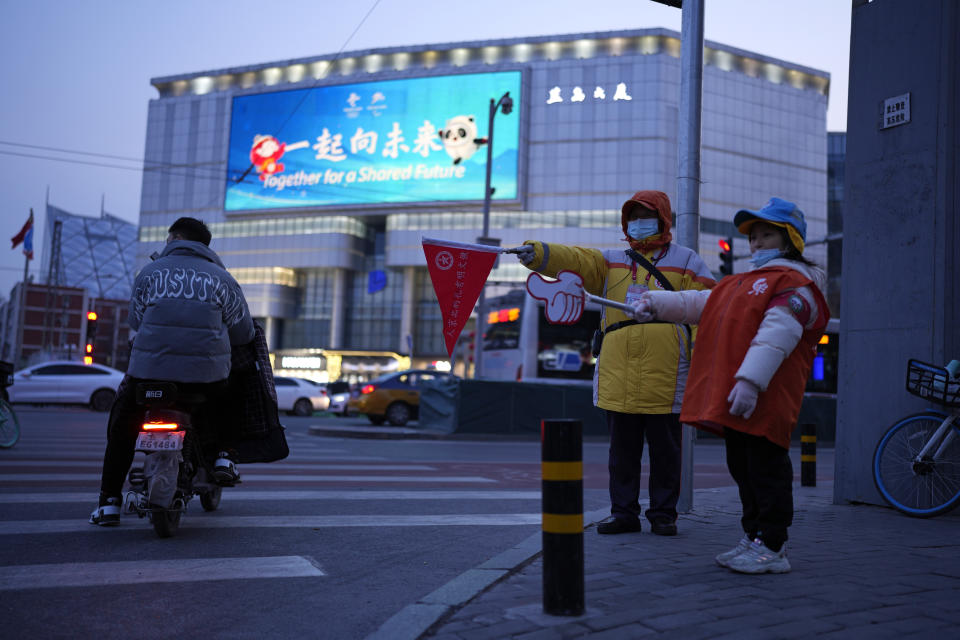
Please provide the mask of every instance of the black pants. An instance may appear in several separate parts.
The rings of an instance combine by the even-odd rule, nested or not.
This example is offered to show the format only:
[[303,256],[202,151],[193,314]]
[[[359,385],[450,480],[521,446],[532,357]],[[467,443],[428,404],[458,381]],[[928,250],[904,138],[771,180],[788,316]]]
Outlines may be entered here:
[[787,450],[764,438],[724,428],[727,465],[731,475],[738,485],[743,512],[741,521],[744,532],[753,539],[759,537],[770,550],[779,551],[788,538],[787,529],[792,524],[793,512],[792,484],[793,478],[792,464]]
[[[104,457],[101,482],[101,495],[121,497],[124,480],[134,458],[136,442],[146,409],[136,403],[136,384],[142,380],[125,377],[119,387],[109,416],[107,432],[107,445]],[[201,450],[215,452],[229,448],[228,425],[215,417],[222,412],[226,386],[225,381],[205,384],[176,384],[181,391],[204,396],[207,400],[193,417],[193,422],[201,436]]]
[[606,411],[607,424],[610,435],[609,462],[609,488],[612,515],[617,518],[636,519],[640,516],[639,494],[641,475],[641,458],[645,438],[649,446],[650,471],[648,484],[650,505],[646,512],[647,520],[673,523],[677,518],[676,506],[678,501],[681,481],[681,427],[678,414],[630,414]]

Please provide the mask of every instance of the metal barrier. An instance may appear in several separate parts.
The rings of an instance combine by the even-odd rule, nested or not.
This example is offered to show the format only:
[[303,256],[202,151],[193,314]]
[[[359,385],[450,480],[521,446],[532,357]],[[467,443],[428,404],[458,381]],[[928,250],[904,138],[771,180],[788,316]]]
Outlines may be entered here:
[[801,424],[801,486],[810,487],[816,487],[816,424],[808,423]]

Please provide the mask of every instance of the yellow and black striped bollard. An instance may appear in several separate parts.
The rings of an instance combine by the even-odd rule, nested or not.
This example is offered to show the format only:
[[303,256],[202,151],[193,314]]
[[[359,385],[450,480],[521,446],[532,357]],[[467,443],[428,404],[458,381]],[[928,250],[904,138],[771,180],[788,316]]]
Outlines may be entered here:
[[542,459],[542,511],[543,561],[543,600],[545,613],[560,616],[578,616],[584,613],[584,575],[582,425],[579,420],[558,419],[541,421]]
[[801,486],[810,487],[816,487],[816,424],[808,423],[801,424]]

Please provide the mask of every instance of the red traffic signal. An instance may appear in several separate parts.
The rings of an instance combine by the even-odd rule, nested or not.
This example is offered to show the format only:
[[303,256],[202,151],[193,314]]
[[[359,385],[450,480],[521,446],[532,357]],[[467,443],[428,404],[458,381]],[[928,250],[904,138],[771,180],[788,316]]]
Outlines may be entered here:
[[732,275],[733,273],[733,263],[734,257],[732,248],[733,236],[729,236],[726,238],[722,238],[718,240],[718,244],[721,250],[720,255],[721,264],[720,265],[720,271],[723,276]]

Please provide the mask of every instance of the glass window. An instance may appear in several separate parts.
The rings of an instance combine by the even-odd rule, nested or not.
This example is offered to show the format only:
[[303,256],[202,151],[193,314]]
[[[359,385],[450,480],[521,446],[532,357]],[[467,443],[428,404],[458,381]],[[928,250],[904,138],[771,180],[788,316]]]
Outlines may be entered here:
[[57,365],[50,365],[42,367],[33,370],[32,375],[39,375],[43,376],[48,375],[61,375],[61,366]]
[[297,383],[293,379],[282,377],[274,377],[275,386],[297,386]]
[[109,375],[109,372],[94,366],[65,364],[59,365],[50,365],[34,370],[34,375]]

